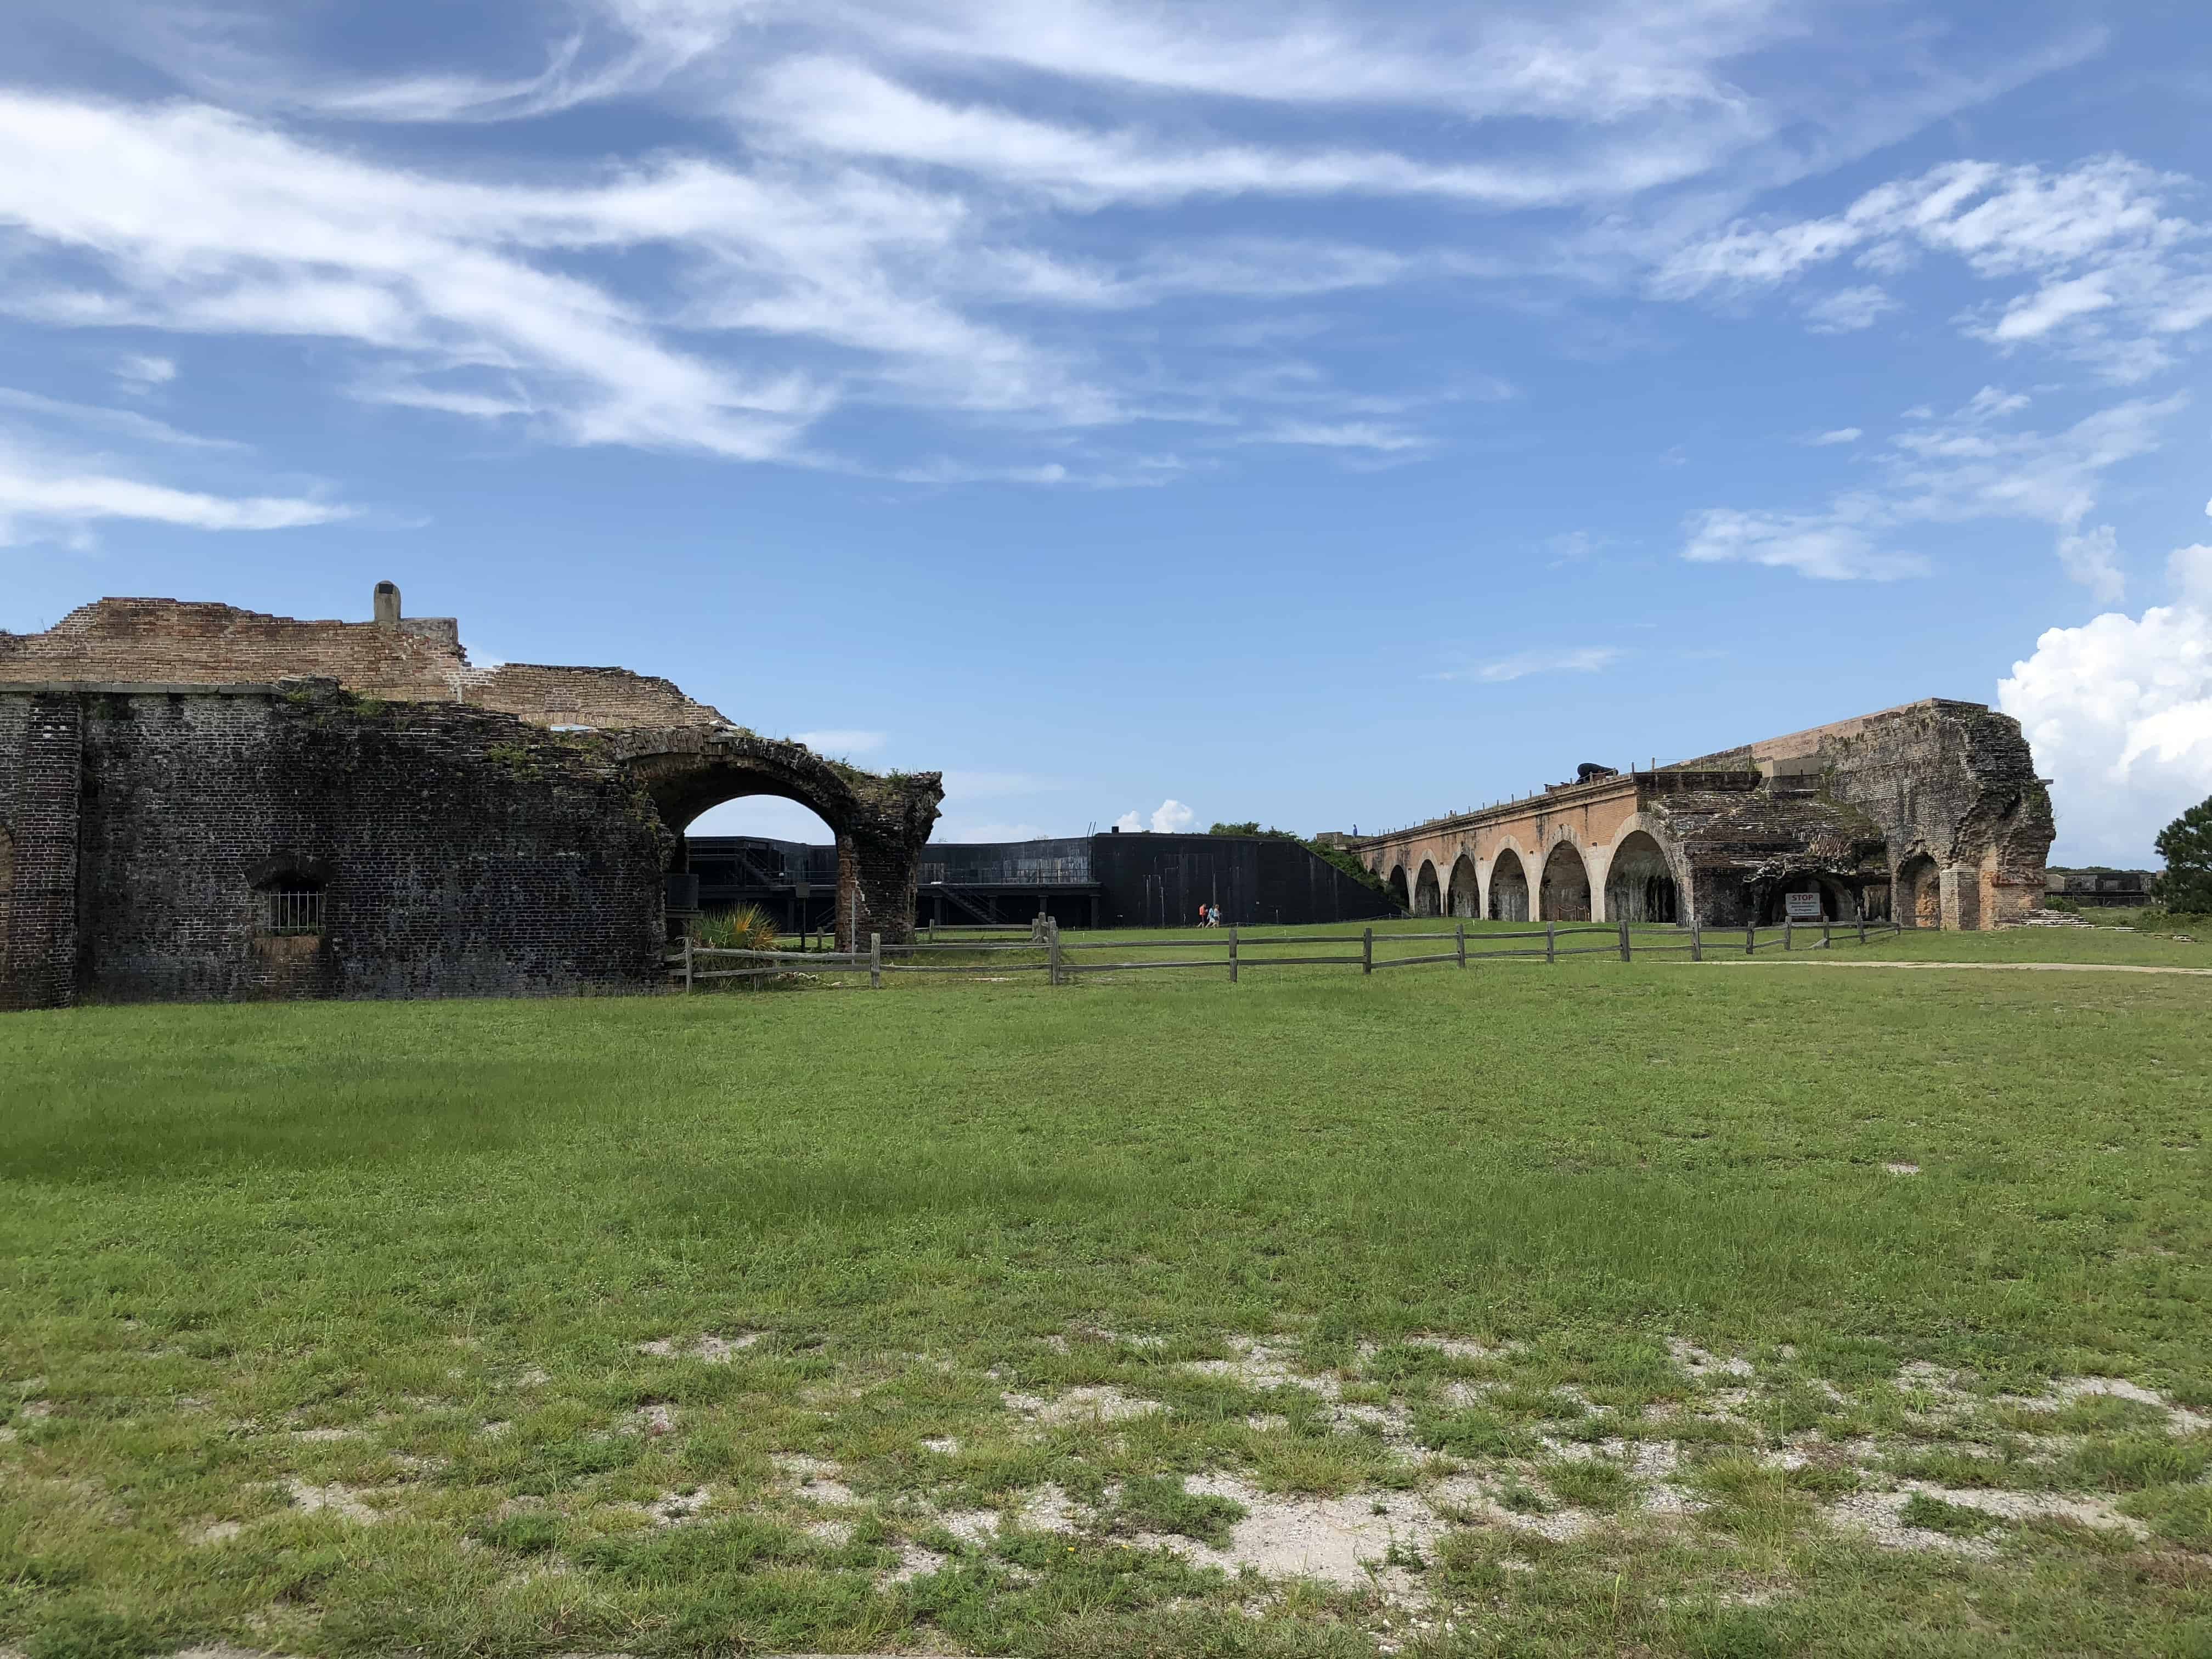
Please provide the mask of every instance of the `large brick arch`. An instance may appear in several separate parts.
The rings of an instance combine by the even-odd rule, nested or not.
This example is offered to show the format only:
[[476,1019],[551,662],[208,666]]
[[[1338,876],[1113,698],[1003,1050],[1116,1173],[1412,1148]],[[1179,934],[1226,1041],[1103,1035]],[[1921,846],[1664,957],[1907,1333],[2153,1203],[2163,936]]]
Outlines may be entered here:
[[1537,890],[1536,919],[1547,921],[1589,921],[1594,919],[1601,890],[1592,886],[1589,863],[1577,838],[1562,826],[1552,839],[1543,863]]
[[1463,847],[1452,864],[1446,894],[1446,914],[1455,918],[1480,919],[1483,914],[1480,870],[1472,853]]
[[672,838],[672,867],[682,868],[684,830],[702,812],[727,800],[767,794],[793,801],[812,811],[832,830],[838,850],[837,938],[841,949],[857,949],[872,932],[896,943],[912,940],[919,855],[936,821],[943,791],[939,773],[878,775],[830,762],[799,744],[766,739],[739,730],[686,727],[628,731],[614,736],[617,752],[650,794]]
[[1628,898],[1626,919],[1633,922],[1654,919],[1643,914],[1655,896],[1648,890],[1652,870],[1644,869],[1636,878],[1640,890],[1632,895],[1623,895],[1626,871],[1617,868],[1626,850],[1639,866],[1649,865],[1654,857],[1663,865],[1663,877],[1674,884],[1674,915],[1664,920],[1685,920],[1690,915],[1692,890],[1691,865],[1677,836],[1662,818],[1640,810],[1624,820],[1611,842],[1601,848],[1584,848],[1590,868],[1594,895],[1602,895],[1601,920],[1623,920],[1617,899]]
[[1441,881],[1434,860],[1425,858],[1420,864],[1413,888],[1413,909],[1415,915],[1434,917],[1443,914],[1443,891]]
[[1493,854],[1484,887],[1484,913],[1489,920],[1525,921],[1534,918],[1534,893],[1528,874],[1529,866],[1520,849],[1510,840]]

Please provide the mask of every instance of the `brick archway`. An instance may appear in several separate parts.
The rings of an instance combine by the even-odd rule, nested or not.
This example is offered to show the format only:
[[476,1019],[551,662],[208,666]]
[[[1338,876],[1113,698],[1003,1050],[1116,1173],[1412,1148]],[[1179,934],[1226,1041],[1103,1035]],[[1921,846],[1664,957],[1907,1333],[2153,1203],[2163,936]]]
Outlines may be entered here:
[[1385,885],[1389,896],[1401,910],[1411,912],[1412,902],[1406,872],[1402,864],[1392,866],[1386,879]]
[[1474,859],[1468,853],[1462,852],[1453,864],[1447,894],[1446,915],[1457,918],[1475,919],[1482,915],[1479,873]]
[[615,739],[621,758],[649,793],[670,839],[670,869],[684,869],[684,831],[700,814],[726,801],[752,795],[771,795],[793,801],[815,813],[835,835],[838,855],[837,939],[840,949],[856,949],[874,932],[890,943],[912,941],[920,854],[936,821],[943,791],[938,773],[878,775],[828,761],[799,744],[765,739],[738,731],[686,728],[623,732]]
[[1443,898],[1441,887],[1435,865],[1432,860],[1424,860],[1419,867],[1413,890],[1413,909],[1415,915],[1434,917],[1443,914]]
[[1581,850],[1573,841],[1564,836],[1554,842],[1544,862],[1539,896],[1538,919],[1548,921],[1587,921],[1593,916],[1593,895],[1588,868]]
[[1498,853],[1492,866],[1488,885],[1486,915],[1492,921],[1527,921],[1532,918],[1532,895],[1524,863],[1516,849],[1508,847]]

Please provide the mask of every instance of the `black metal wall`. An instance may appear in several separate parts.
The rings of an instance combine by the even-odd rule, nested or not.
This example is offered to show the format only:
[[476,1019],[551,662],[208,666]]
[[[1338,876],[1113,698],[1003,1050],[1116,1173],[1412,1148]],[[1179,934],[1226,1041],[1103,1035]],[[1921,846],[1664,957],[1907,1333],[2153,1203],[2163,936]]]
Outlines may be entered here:
[[1135,833],[1100,835],[1092,838],[1092,868],[1105,893],[1103,925],[1169,927],[1194,924],[1200,902],[1218,903],[1224,925],[1302,924],[1375,919],[1399,914],[1388,896],[1344,874],[1298,842],[1279,838]]

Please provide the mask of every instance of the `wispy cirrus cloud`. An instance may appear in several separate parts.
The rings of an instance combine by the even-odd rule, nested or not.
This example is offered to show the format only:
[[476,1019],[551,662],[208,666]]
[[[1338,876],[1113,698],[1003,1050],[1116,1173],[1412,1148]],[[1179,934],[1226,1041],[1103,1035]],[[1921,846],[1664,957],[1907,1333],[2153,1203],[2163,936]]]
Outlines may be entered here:
[[[1671,298],[1778,287],[1842,259],[1869,275],[1893,276],[1936,254],[1960,260],[1974,276],[2014,291],[1972,306],[1955,320],[1966,334],[2003,349],[2039,343],[2090,363],[2112,380],[2136,381],[2172,364],[2175,353],[2212,322],[2212,227],[2173,211],[2169,203],[2187,193],[2188,182],[2115,155],[2057,170],[1963,160],[1868,191],[1838,215],[1810,219],[1741,222],[1685,246],[1665,260],[1652,280],[1655,293]],[[1880,286],[1861,285],[1809,302],[1805,311],[1815,327],[1865,327],[1895,303]]]
[[354,516],[350,507],[295,496],[233,495],[181,488],[127,473],[105,457],[70,454],[0,434],[0,546],[51,540],[82,548],[88,544],[95,526],[106,521],[134,521],[211,532],[274,531],[325,525]]
[[1886,580],[1928,574],[1931,562],[1911,541],[1925,526],[1990,520],[2018,520],[2050,526],[2063,568],[2103,601],[2117,600],[2124,590],[2114,531],[2086,522],[2097,506],[2106,472],[2160,446],[2165,424],[2187,404],[2187,394],[2125,400],[2053,431],[2037,431],[2014,422],[2031,405],[2027,395],[1985,388],[1948,417],[1918,410],[1880,453],[1875,484],[1839,494],[1821,507],[1777,510],[1714,507],[1692,514],[1686,523],[1682,557],[1696,563],[1742,562],[1789,569],[1814,579]]
[[1613,665],[1626,654],[1623,649],[1609,646],[1577,647],[1555,651],[1525,652],[1436,674],[1435,678],[1448,681],[1468,681],[1484,684],[1503,684],[1540,674],[1599,672]]

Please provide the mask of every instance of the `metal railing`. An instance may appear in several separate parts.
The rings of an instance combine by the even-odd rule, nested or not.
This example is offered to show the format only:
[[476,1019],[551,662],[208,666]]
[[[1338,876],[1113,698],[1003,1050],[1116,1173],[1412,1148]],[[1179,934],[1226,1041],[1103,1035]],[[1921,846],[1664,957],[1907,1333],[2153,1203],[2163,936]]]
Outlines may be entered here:
[[320,934],[325,926],[325,895],[318,889],[279,889],[261,893],[262,907],[257,930],[265,935],[287,937]]

